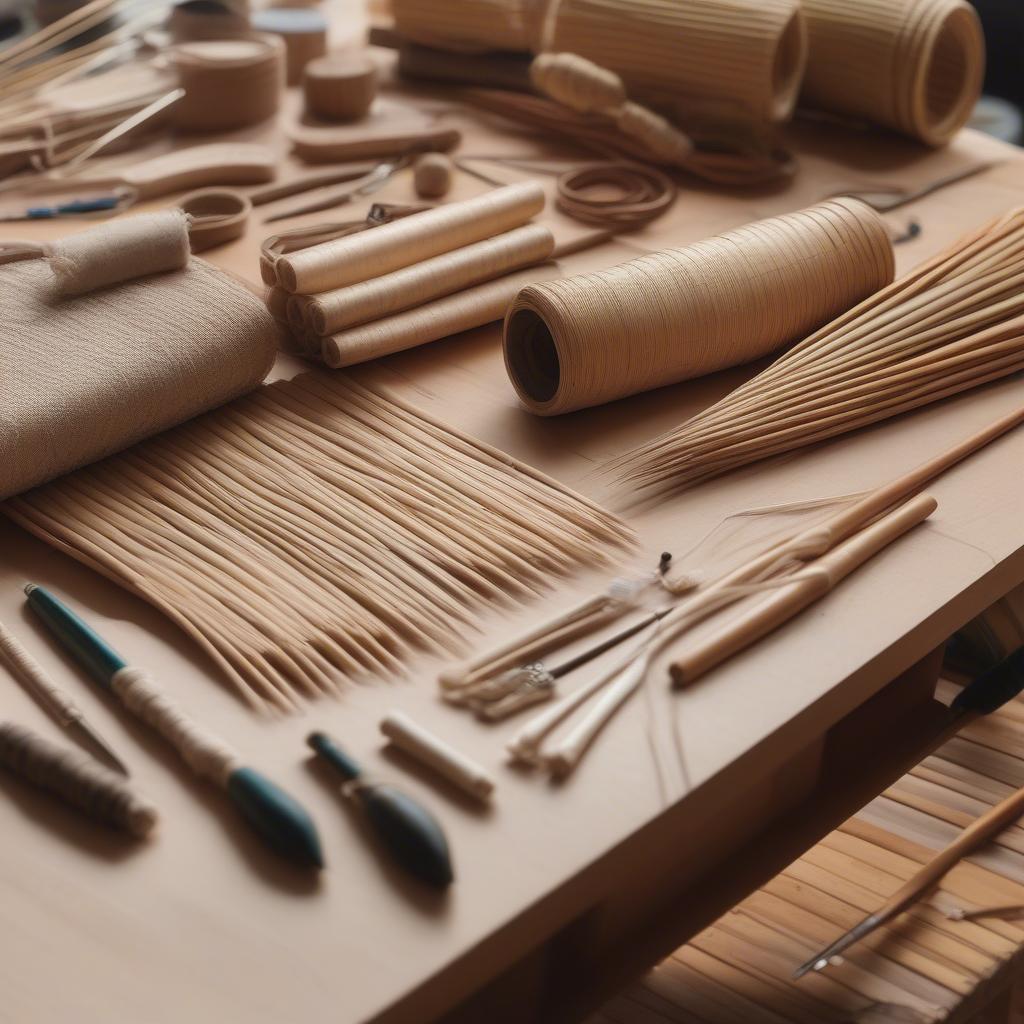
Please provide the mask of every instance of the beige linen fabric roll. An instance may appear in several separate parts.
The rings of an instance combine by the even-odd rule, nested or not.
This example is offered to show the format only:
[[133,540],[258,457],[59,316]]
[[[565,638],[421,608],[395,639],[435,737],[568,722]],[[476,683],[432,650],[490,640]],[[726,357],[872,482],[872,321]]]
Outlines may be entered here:
[[555,415],[603,403],[762,357],[827,321],[893,280],[894,260],[888,232],[880,217],[866,205],[853,199],[835,199],[798,212],[753,223],[684,248],[652,253],[608,270],[526,286],[508,309],[504,327],[504,352],[507,371],[523,405],[537,415]]
[[193,257],[184,269],[133,280],[69,298],[60,296],[52,269],[43,259],[0,265],[0,487],[2,499],[114,452],[251,390],[263,380],[272,365],[279,331],[262,304],[243,287],[209,265]]
[[966,123],[980,94],[984,70],[984,43],[980,23],[972,7],[960,0],[802,0],[808,27],[809,57],[801,98],[805,104],[878,123],[932,145],[943,145]]

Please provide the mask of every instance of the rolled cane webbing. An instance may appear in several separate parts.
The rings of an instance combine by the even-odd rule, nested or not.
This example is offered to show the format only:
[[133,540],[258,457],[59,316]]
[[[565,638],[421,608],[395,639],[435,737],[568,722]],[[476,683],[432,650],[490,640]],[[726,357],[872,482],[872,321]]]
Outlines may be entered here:
[[123,453],[6,502],[4,512],[27,529],[157,606],[199,642],[243,697],[256,706],[292,707],[299,696],[335,692],[344,680],[375,671],[394,672],[412,648],[444,648],[460,643],[475,607],[498,599],[527,596],[580,563],[600,559],[607,546],[623,542],[628,532],[620,522],[585,499],[519,463],[339,374],[320,372],[269,385]]
[[152,831],[158,820],[158,812],[149,801],[135,793],[119,776],[104,768],[84,753],[54,744],[29,730],[9,722],[0,723],[0,763],[28,781],[58,796],[97,820],[143,838]]
[[279,332],[261,304],[225,274],[193,258],[182,269],[116,284],[68,299],[57,296],[51,269],[40,259],[0,266],[0,322],[14,326],[0,350],[0,496],[6,497],[120,449],[252,389],[267,375],[273,360]]
[[475,198],[432,209],[370,231],[344,237],[279,258],[276,262],[279,284],[292,292],[312,294],[367,280],[523,225],[544,208],[544,192],[536,182],[524,182],[496,189]]
[[377,92],[379,73],[376,64],[365,54],[339,54],[314,59],[305,66],[302,78],[306,109],[315,116],[329,120],[351,121],[361,118],[369,111]]
[[759,358],[848,308],[892,281],[894,262],[887,231],[876,213],[859,201],[838,198],[793,214],[761,221],[681,249],[653,253],[612,269],[529,286],[519,294],[506,315],[504,335],[505,362],[512,382],[525,407],[538,415],[555,415],[598,404]]
[[974,233],[809,336],[740,388],[686,423],[623,456],[615,465],[641,485],[665,489],[687,486],[745,464],[829,438],[1014,373],[1024,368],[1024,270],[1024,209],[1016,209]]
[[802,0],[808,27],[809,57],[801,97],[807,104],[881,124],[935,146],[944,144],[966,123],[980,94],[984,69],[984,42],[980,23],[972,7],[963,0],[861,0],[853,4],[843,0]]
[[337,368],[354,365],[442,339],[501,319],[509,305],[525,285],[558,277],[559,273],[556,263],[545,263],[512,273],[435,300],[413,309],[391,315],[322,339],[322,357],[327,366]]
[[674,104],[697,111],[711,105],[716,111],[727,105],[740,118],[763,122],[786,119],[794,108],[807,56],[806,29],[798,0],[564,0],[536,4],[523,0],[484,3],[447,0],[394,0],[395,25],[404,38],[430,46],[454,49],[556,51],[578,54],[621,76],[631,94],[645,101]]
[[265,121],[277,113],[284,84],[285,47],[277,36],[267,34],[243,39],[198,41],[180,44],[171,50],[171,61],[186,95],[173,107],[172,115],[175,125],[183,130],[208,132],[232,130]]
[[333,291],[309,297],[303,320],[322,336],[414,307],[529,265],[543,262],[551,256],[555,242],[550,230],[542,225],[530,224],[372,279]]
[[287,83],[292,86],[301,82],[304,69],[310,61],[327,53],[327,23],[323,14],[316,9],[283,7],[263,9],[254,13],[251,20],[253,28],[260,32],[279,36],[284,45]]

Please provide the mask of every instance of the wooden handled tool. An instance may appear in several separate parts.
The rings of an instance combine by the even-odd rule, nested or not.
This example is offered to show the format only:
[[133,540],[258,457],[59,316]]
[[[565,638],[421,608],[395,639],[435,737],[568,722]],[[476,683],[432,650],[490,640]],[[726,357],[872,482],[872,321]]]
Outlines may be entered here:
[[[792,976],[797,979],[812,971],[821,971],[837,956],[869,934],[910,907],[941,881],[951,868],[1019,818],[1024,811],[1024,787],[1000,802],[965,829],[955,840],[923,866],[881,906],[834,942],[800,966]],[[1024,687],[1024,647],[964,688],[950,706],[951,721],[936,745],[978,717],[996,710],[1019,694]]]

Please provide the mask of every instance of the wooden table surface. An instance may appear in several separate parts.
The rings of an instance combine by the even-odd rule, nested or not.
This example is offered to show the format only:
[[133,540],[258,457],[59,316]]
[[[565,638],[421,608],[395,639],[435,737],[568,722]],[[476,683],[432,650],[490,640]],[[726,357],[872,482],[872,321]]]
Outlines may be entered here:
[[[488,728],[439,703],[434,679],[440,663],[423,658],[402,677],[354,686],[342,699],[321,701],[290,717],[263,720],[240,705],[198,651],[151,609],[9,525],[0,526],[0,614],[130,762],[137,786],[153,797],[163,813],[160,834],[142,847],[126,845],[8,778],[0,778],[0,876],[2,995],[0,1022],[276,1023],[303,1020],[423,1022],[448,1009],[606,895],[660,857],[651,824],[671,824],[673,834],[687,837],[708,814],[742,814],[743,794],[1024,576],[1024,435],[1018,431],[936,481],[937,514],[796,621],[683,694],[669,693],[661,662],[564,785],[504,767],[502,745],[522,720]],[[784,187],[734,195],[684,181],[673,211],[646,231],[571,259],[569,268],[608,266],[650,248],[686,243],[762,216],[798,208],[842,188],[925,182],[976,159],[996,160],[994,168],[886,216],[898,234],[913,216],[923,230],[897,252],[901,272],[983,220],[1024,201],[1024,162],[1017,151],[966,131],[945,154],[805,121],[789,133],[801,164],[798,176]],[[519,409],[502,367],[498,328],[490,326],[363,369],[430,412],[609,503],[622,501],[599,468],[603,461],[675,423],[735,385],[749,371],[735,371],[555,420],[537,420]],[[319,822],[329,867],[318,881],[296,873],[264,850],[214,791],[196,781],[158,741],[99,694],[51,646],[22,607],[21,584],[30,579],[67,596],[135,664],[150,667],[176,698],[299,797]],[[803,453],[753,467],[628,516],[639,537],[630,565],[651,567],[662,550],[685,553],[732,511],[851,492],[884,482],[1020,404],[1020,381],[1013,379]],[[428,802],[449,830],[457,882],[441,899],[425,894],[382,861],[337,796],[310,770],[303,739],[311,727],[329,729],[365,764]],[[489,767],[499,779],[493,810],[478,812],[384,752],[376,723],[391,708],[401,708]],[[496,610],[469,644],[490,645],[602,585],[614,571],[581,575],[531,607]],[[464,155],[554,153],[501,123],[448,112],[450,104],[435,97],[426,103],[437,116],[465,126]],[[271,230],[256,221],[242,240],[208,254],[209,259],[256,282],[258,241]],[[4,713],[52,736],[55,728],[12,681],[2,680]],[[408,202],[413,195],[406,171],[373,199]],[[15,226],[7,237],[45,238],[67,226]],[[276,128],[240,134],[266,139],[284,151],[287,145]],[[456,194],[470,196],[486,186],[462,174]],[[554,213],[546,215],[561,237],[580,229]],[[523,174],[490,163],[488,174],[511,182]],[[683,861],[700,845],[695,835],[677,848]],[[275,373],[294,374],[300,364],[283,358]],[[307,220],[345,219],[345,209]]]

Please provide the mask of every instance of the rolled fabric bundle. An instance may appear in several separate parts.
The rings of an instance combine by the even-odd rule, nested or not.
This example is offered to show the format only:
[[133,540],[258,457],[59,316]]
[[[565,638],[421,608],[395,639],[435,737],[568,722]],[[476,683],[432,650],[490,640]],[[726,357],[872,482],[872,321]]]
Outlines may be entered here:
[[548,228],[537,224],[529,224],[373,279],[307,298],[304,303],[303,320],[320,335],[326,335],[425,303],[520,268],[548,260],[554,249],[554,237]]
[[894,270],[892,247],[883,221],[865,203],[850,199],[834,199],[795,213],[763,220],[686,247],[652,253],[611,269],[528,286],[516,298],[505,317],[503,345],[507,371],[523,405],[537,415],[555,415],[599,404],[760,358],[815,328],[892,281]]
[[525,285],[559,276],[558,266],[553,263],[545,263],[518,271],[454,293],[416,307],[339,333],[322,339],[322,359],[330,368],[339,368],[354,365],[442,339],[501,319],[510,303]]
[[[270,371],[280,332],[260,301],[224,273],[188,255],[184,216],[177,209],[100,225],[60,243],[59,251],[76,257],[78,285],[87,277],[90,289],[64,295],[49,260],[29,259],[0,266],[0,321],[21,325],[0,348],[0,496],[5,498],[116,451],[221,404],[257,386]],[[143,257],[157,245],[176,255],[178,268],[146,262],[144,276],[125,279],[143,266]],[[105,252],[122,272],[100,274]],[[164,233],[163,224],[177,224],[176,233]],[[140,222],[153,230],[139,230]]]
[[801,97],[805,104],[878,123],[931,145],[944,145],[967,121],[981,92],[984,69],[984,40],[980,23],[972,7],[963,0],[814,0],[802,0],[808,28],[809,56]]
[[523,225],[544,208],[544,191],[537,182],[524,182],[493,190],[471,199],[434,208],[379,227],[373,230],[335,239],[279,258],[276,263],[279,284],[291,292],[314,294],[367,280]]
[[186,94],[172,109],[174,126],[188,131],[207,132],[231,130],[262,122],[274,116],[279,106],[285,79],[285,50],[279,37],[272,35],[261,35],[239,39],[198,41],[179,44],[171,49],[171,63]]
[[527,50],[538,53],[556,51],[578,54],[621,76],[634,99],[675,105],[699,113],[705,109],[760,123],[787,119],[794,109],[807,59],[806,29],[799,0],[584,0],[563,0],[550,6],[530,0],[393,0],[397,32],[412,42],[455,50]]

